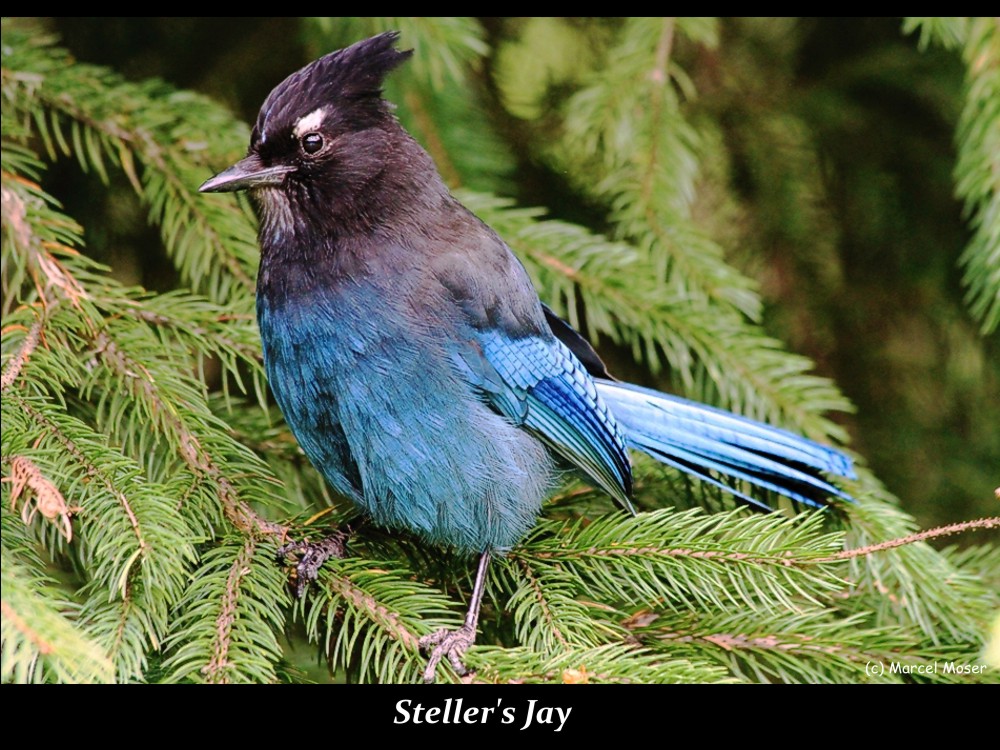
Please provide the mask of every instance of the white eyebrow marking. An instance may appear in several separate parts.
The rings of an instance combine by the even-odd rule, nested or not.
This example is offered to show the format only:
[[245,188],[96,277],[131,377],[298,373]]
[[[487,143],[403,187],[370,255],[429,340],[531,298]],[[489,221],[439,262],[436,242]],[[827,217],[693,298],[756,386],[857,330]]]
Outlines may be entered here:
[[293,136],[300,139],[307,133],[312,132],[320,128],[325,118],[327,111],[325,107],[320,107],[296,121],[293,130]]

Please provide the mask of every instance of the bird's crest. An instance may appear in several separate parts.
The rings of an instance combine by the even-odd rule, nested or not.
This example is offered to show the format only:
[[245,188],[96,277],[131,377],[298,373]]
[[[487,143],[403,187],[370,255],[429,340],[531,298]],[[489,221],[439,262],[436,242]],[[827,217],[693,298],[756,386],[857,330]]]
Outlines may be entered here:
[[271,130],[289,125],[323,105],[343,106],[350,103],[356,111],[383,112],[387,106],[381,99],[383,81],[389,73],[412,56],[412,50],[400,51],[394,47],[400,36],[398,31],[389,31],[361,41],[323,56],[289,76],[271,92],[261,109],[254,132],[264,140]]
[[390,31],[356,43],[349,47],[326,55],[303,70],[317,69],[309,75],[315,75],[337,89],[340,95],[349,98],[377,97],[381,95],[383,82],[388,73],[412,56],[413,50],[400,51],[394,47],[400,36],[399,31]]

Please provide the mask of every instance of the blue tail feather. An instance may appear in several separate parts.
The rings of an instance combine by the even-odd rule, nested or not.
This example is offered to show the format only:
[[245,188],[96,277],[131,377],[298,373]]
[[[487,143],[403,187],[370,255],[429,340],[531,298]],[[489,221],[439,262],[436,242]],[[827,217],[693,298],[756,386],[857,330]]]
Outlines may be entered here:
[[812,507],[822,507],[830,497],[851,498],[824,478],[823,473],[852,479],[856,477],[850,458],[841,452],[789,432],[714,408],[630,384],[597,379],[598,390],[621,426],[630,445],[669,465],[695,475],[758,507],[766,507],[759,501],[720,481],[719,474],[746,481]]

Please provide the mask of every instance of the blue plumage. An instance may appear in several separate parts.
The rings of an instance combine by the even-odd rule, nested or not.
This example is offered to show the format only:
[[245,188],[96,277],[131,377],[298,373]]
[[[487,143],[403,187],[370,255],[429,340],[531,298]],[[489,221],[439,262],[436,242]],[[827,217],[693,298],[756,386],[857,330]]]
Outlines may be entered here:
[[202,191],[250,190],[260,210],[261,265],[258,280],[258,317],[269,383],[283,414],[307,456],[336,490],[353,501],[379,525],[408,530],[432,543],[483,554],[468,618],[459,631],[437,633],[423,642],[433,649],[426,676],[432,679],[437,662],[446,657],[461,671],[461,655],[474,638],[487,560],[517,544],[533,525],[543,500],[571,470],[630,508],[632,481],[629,447],[723,487],[754,506],[762,503],[719,477],[746,481],[812,506],[843,495],[824,475],[854,476],[850,460],[838,452],[782,430],[653,391],[613,381],[588,342],[541,304],[524,269],[504,242],[449,194],[427,154],[401,127],[379,92],[383,77],[411,54],[394,49],[396,34],[384,34],[322,58],[289,77],[267,97],[254,128],[247,158],[203,184]]
[[747,481],[813,507],[821,507],[823,498],[833,496],[849,499],[847,495],[822,477],[822,473],[855,479],[852,462],[842,453],[789,432],[701,404],[629,384],[598,379],[597,388],[625,429],[629,446],[722,488],[756,507],[768,509],[762,502],[719,480],[712,472]]
[[490,399],[500,412],[536,434],[552,450],[596,484],[629,508],[632,482],[630,464],[625,437],[600,397],[593,381],[581,363],[566,346],[552,336],[532,336],[513,340],[499,332],[489,332],[482,336],[484,356],[498,374],[503,390]]
[[434,313],[445,306],[429,296],[424,320],[406,315],[409,288],[419,275],[404,274],[386,281],[326,279],[318,269],[304,269],[292,296],[281,300],[267,281],[261,283],[258,310],[268,380],[280,408],[307,455],[335,489],[350,498],[379,525],[408,529],[434,543],[472,552],[510,549],[534,525],[541,501],[554,487],[554,463],[546,448],[523,429],[491,408],[480,387],[460,375],[451,353],[456,348],[477,350],[461,340],[464,327]]

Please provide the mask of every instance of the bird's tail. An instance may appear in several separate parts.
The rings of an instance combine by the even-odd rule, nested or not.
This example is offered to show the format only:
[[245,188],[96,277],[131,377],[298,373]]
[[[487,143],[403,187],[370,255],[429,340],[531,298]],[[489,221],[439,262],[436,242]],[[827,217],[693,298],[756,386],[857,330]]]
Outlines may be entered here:
[[851,498],[824,478],[824,474],[856,479],[851,459],[843,453],[786,431],[717,409],[630,384],[597,379],[598,391],[619,423],[631,447],[640,450],[665,463],[720,487],[756,507],[768,509],[764,503],[721,481],[720,475],[746,481],[811,506],[820,507],[832,497]]

